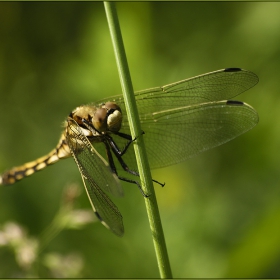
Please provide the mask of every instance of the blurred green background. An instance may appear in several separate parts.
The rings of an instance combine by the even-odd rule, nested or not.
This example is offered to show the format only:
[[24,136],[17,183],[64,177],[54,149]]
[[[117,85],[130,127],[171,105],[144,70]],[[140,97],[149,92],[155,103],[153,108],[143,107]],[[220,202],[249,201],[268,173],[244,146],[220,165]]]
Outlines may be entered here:
[[[261,80],[256,87],[236,98],[253,106],[259,112],[260,122],[253,130],[228,143],[175,166],[153,171],[153,177],[167,184],[164,188],[155,185],[172,269],[174,277],[259,277],[263,278],[280,277],[280,156],[278,151],[280,146],[280,3],[238,2],[160,2],[126,3],[117,3],[120,22],[135,91],[164,84],[227,67],[240,67],[255,72]],[[0,169],[4,170],[44,155],[54,148],[62,131],[61,124],[73,108],[112,95],[121,94],[121,89],[103,5],[101,2],[59,2],[0,2],[0,130]],[[75,202],[76,209],[91,209],[78,171],[73,160],[68,158],[14,185],[0,188],[0,277],[34,276],[39,277],[150,278],[159,276],[155,255],[143,199],[138,189],[128,184],[123,184],[125,191],[125,199],[114,199],[124,217],[125,233],[123,238],[116,237],[99,223],[91,223],[78,230],[66,229],[48,242],[43,252],[28,266],[21,265],[15,257],[15,244],[5,244],[4,230],[11,221],[23,227],[28,237],[40,241],[44,230],[51,224],[61,206],[61,196],[66,185],[77,183],[82,193]],[[59,256],[51,265],[47,265],[46,256]],[[80,266],[67,266],[71,262]]]

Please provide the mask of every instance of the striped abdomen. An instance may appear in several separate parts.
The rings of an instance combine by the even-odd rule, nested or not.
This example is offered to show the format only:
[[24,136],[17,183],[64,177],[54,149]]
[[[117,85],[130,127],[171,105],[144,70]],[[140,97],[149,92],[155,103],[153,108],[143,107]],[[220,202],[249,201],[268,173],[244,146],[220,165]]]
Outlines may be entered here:
[[0,185],[7,185],[12,184],[21,179],[34,173],[35,172],[47,167],[47,166],[56,162],[60,159],[66,158],[71,156],[71,154],[67,143],[65,138],[64,133],[63,133],[56,148],[54,149],[48,154],[38,159],[31,162],[26,163],[21,166],[15,167],[3,173],[0,177]]

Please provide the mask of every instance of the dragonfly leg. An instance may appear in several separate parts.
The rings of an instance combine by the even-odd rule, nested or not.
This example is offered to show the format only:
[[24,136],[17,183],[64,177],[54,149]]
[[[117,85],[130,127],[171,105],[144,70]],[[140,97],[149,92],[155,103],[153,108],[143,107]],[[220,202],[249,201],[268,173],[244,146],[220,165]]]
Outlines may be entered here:
[[121,150],[110,136],[108,134],[108,139],[113,150],[117,152],[120,156],[124,155],[131,144],[133,142],[137,139],[136,138],[132,139],[131,135],[126,134],[117,132],[119,133],[114,133],[117,135],[123,138],[128,140],[128,141],[125,145],[123,149]]
[[[120,150],[117,145],[112,138],[108,135],[107,134],[106,139],[108,141],[104,141],[106,146],[107,154],[108,156],[108,148],[110,151],[110,147],[111,149],[115,155],[122,167],[125,171],[131,174],[139,177],[139,173],[130,169],[129,168],[122,158],[123,153],[120,153]],[[129,144],[135,140],[131,140],[131,141],[128,145],[129,147]],[[128,147],[126,147],[125,150],[126,151]]]
[[113,173],[114,173],[119,177],[117,173],[117,172],[114,161],[112,155],[109,144],[105,141],[103,142],[106,148],[106,152],[109,163],[109,165]]
[[131,183],[136,184],[144,197],[149,197],[149,195],[145,194],[144,190],[142,188],[140,183],[134,180],[128,179],[129,178],[120,177],[118,176],[119,179],[123,181]]
[[[110,148],[110,146],[107,141],[102,142],[105,144],[107,156],[109,163],[111,169],[113,173],[117,175],[117,176],[120,180],[135,184],[137,185],[141,192],[144,197],[148,197],[149,196],[145,194],[140,184],[140,183],[135,180],[130,179],[122,177],[119,176],[116,169],[112,154]],[[113,150],[114,152],[114,153],[120,162],[125,171],[126,171],[136,176],[140,176],[139,175],[137,172],[129,170],[127,166],[123,161],[121,157],[118,153]],[[126,169],[123,167],[122,162],[126,168]],[[119,159],[120,157],[121,161]],[[130,171],[132,172],[129,172]]]
[[[108,148],[110,153],[110,150],[108,146],[109,144],[112,150],[122,167],[125,171],[131,174],[139,177],[139,173],[135,171],[130,169],[124,161],[122,157],[121,157],[122,155],[118,153],[118,149],[116,144],[111,137],[109,137],[107,138],[108,142],[107,141],[105,145],[106,145],[107,154],[109,157],[108,152]],[[159,181],[152,179],[152,181],[162,186],[162,187],[166,184],[164,183],[160,183]],[[142,192],[142,188],[140,187],[141,188],[141,192]],[[111,157],[113,156],[111,155],[110,155]],[[109,161],[110,163],[110,158]],[[113,158],[112,161],[113,163]],[[116,170],[115,166],[114,167]],[[134,141],[133,139],[132,141]],[[113,164],[114,166],[114,163]]]
[[[125,146],[122,150],[119,149],[116,144],[110,136],[108,134],[108,138],[112,141],[112,145],[116,146],[114,148],[112,147],[113,149],[117,149],[116,150],[120,155],[121,156],[125,154],[127,150],[131,143],[135,141],[138,137],[135,137],[133,140],[131,135],[120,132],[115,132],[114,134],[119,136],[120,137],[121,137],[128,140],[128,141]],[[141,135],[145,134],[143,130],[141,134]]]

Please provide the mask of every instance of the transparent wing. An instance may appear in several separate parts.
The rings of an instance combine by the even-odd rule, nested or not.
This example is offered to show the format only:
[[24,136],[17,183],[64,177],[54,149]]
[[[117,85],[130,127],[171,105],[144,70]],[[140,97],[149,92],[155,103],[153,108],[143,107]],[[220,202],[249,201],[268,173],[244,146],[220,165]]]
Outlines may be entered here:
[[108,165],[102,157],[97,152],[90,143],[77,123],[72,118],[68,118],[68,124],[66,130],[66,139],[76,163],[80,171],[84,184],[86,190],[93,209],[98,217],[104,225],[116,234],[120,236],[123,235],[124,229],[123,227],[122,216],[117,207],[103,191],[104,190],[118,196],[123,195],[122,189],[116,175],[112,173]]
[[[142,128],[145,132],[144,138],[150,164],[151,168],[159,168],[181,162],[197,154],[225,143],[249,130],[257,124],[258,120],[258,116],[255,110],[250,106],[244,103],[221,101],[219,102],[212,102],[174,109],[166,112],[162,111],[152,115],[143,122]],[[128,159],[135,167],[134,157],[132,154],[128,154]]]
[[[160,87],[153,88],[135,92],[135,96],[140,117],[145,120],[145,114],[166,110],[174,108],[209,102],[216,101],[228,100],[233,98],[257,84],[259,80],[256,74],[250,71],[238,68],[229,68],[211,72],[180,81]],[[124,103],[122,95],[113,96],[110,101],[116,101],[119,105]],[[124,117],[125,125],[127,119]]]
[[[254,86],[258,81],[258,77],[252,72],[237,68],[229,68],[201,75],[164,86],[141,91],[135,93],[142,129],[145,133],[144,138],[151,168],[158,168],[178,163],[192,156],[222,144],[242,134],[254,127],[258,121],[258,116],[256,111],[250,106],[241,102],[227,102],[226,100],[230,99]],[[136,167],[135,158],[133,149],[128,149],[127,153],[123,156],[129,166]],[[130,134],[125,108],[122,105],[123,115],[123,125],[121,131]],[[123,104],[123,98],[119,96],[113,99],[120,105]],[[124,140],[115,138],[116,142]],[[125,145],[120,142],[120,146]]]

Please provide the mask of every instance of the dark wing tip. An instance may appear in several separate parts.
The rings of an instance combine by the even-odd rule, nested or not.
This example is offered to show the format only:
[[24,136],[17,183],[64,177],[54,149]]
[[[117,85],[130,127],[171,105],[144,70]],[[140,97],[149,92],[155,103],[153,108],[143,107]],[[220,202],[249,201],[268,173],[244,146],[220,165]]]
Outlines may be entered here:
[[229,100],[225,103],[228,105],[235,105],[240,106],[244,105],[244,103],[240,101],[233,100]]
[[247,80],[250,82],[251,86],[244,90],[247,90],[255,85],[259,82],[259,80],[258,76],[254,73],[250,71],[244,69],[238,68],[226,68],[222,71],[224,72],[231,73],[237,72],[241,72],[242,76],[243,74],[245,75],[244,78],[246,77],[246,81]]
[[225,67],[224,72],[238,72],[243,70],[240,68],[226,68]]

